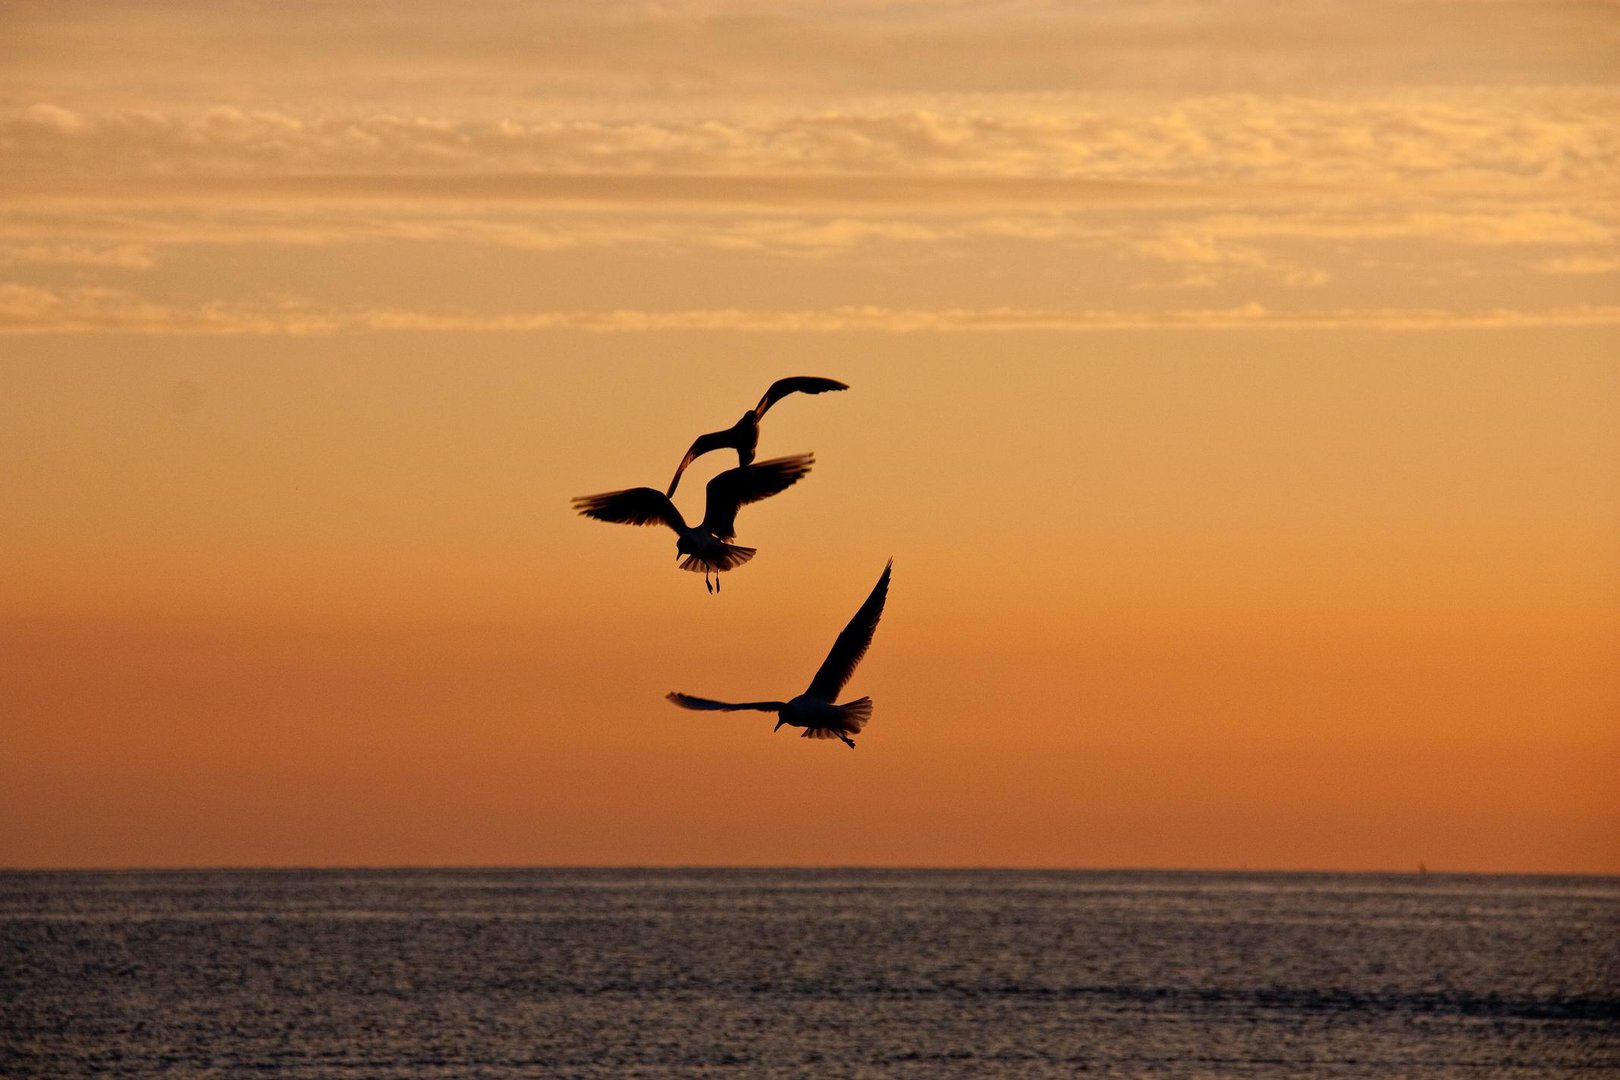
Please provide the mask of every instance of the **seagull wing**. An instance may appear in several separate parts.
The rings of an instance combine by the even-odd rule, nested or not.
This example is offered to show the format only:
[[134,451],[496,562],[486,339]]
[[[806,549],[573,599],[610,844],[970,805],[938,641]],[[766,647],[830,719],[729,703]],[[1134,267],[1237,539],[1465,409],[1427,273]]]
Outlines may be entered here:
[[573,498],[573,506],[582,515],[603,521],[636,525],[663,524],[678,532],[685,528],[684,519],[666,495],[648,487],[639,487],[624,490]]
[[666,494],[672,497],[685,470],[696,458],[713,450],[737,446],[738,430],[734,427],[726,430],[707,433],[698,437],[693,443],[681,461],[673,477]]
[[697,697],[678,692],[671,692],[666,695],[666,699],[681,707],[692,710],[705,711],[735,711],[748,710],[774,712],[784,707],[786,703],[775,701],[769,701],[738,703],[730,703]]
[[848,389],[847,384],[830,378],[806,376],[796,376],[779,379],[771,385],[754,409],[755,416],[762,417],[775,402],[786,395],[797,392],[811,394],[818,394],[829,391]]
[[870,594],[839,635],[826,659],[816,674],[806,692],[807,696],[832,703],[853,673],[869,646],[885,604],[892,567],[891,559]]
[[703,521],[704,528],[722,541],[734,538],[736,513],[741,506],[760,500],[783,491],[809,472],[814,460],[812,453],[768,460],[724,471],[716,475],[707,486],[706,512]]

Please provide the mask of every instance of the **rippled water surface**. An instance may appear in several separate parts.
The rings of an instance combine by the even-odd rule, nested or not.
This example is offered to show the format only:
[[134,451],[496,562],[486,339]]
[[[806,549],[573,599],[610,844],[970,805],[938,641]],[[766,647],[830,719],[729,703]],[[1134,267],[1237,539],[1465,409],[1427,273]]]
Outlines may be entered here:
[[1620,1070],[1620,879],[1461,876],[1291,875],[1113,872],[666,870],[405,870],[0,873],[0,1076],[419,1077],[1297,1077],[1512,1078],[1616,1075]]

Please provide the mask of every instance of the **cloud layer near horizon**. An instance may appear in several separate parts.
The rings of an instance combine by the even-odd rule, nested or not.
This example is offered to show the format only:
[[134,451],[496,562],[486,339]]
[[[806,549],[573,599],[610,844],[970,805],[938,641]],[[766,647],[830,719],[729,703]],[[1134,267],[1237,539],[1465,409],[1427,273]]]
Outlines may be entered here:
[[1508,309],[1459,311],[1417,308],[1271,311],[1254,302],[1234,308],[1123,310],[978,309],[902,310],[868,306],[788,311],[759,309],[542,311],[505,313],[425,312],[384,308],[355,309],[319,308],[296,300],[258,306],[211,303],[185,309],[156,304],[129,293],[97,287],[66,291],[0,284],[0,333],[112,333],[196,335],[330,335],[375,332],[499,333],[568,330],[599,333],[666,331],[728,331],[763,333],[1071,331],[1166,328],[1361,328],[1387,330],[1425,330],[1462,328],[1620,325],[1620,304],[1525,312]]
[[600,112],[605,101],[645,114],[707,100],[698,112],[750,108],[760,103],[949,92],[991,96],[1081,91],[1173,94],[1327,92],[1389,86],[1525,86],[1613,81],[1615,46],[1612,3],[1534,0],[1379,0],[1352,5],[1320,0],[1280,5],[1250,0],[1110,0],[1081,4],[1034,0],[928,0],[912,3],[823,0],[789,9],[765,0],[687,0],[653,5],[625,0],[586,4],[483,0],[448,17],[441,6],[410,0],[380,10],[359,4],[209,4],[177,0],[132,6],[111,0],[71,4],[21,3],[9,5],[7,62],[13,86],[59,88],[69,107],[127,96],[137,101],[263,108],[274,102],[353,102],[363,111],[442,102],[453,113]]
[[[1403,294],[1421,311],[1516,311],[1527,321],[1604,305],[1620,270],[1614,188],[1620,177],[1620,90],[1602,60],[1616,51],[1603,4],[1391,2],[1373,17],[1329,4],[1264,4],[824,3],[787,17],[759,4],[479,6],[452,21],[411,3],[381,20],[335,5],[286,16],[251,6],[228,12],[180,1],[132,9],[113,4],[15,8],[9,68],[0,87],[0,279],[14,295],[56,299],[0,310],[0,331],[39,332],[141,324],[128,311],[191,312],[153,325],[207,326],[199,311],[238,311],[228,323],[288,325],[281,310],[390,310],[393,329],[463,320],[524,325],[527,309],[459,277],[435,283],[440,298],[320,296],[307,287],[308,261],[337,258],[374,283],[400,262],[420,264],[423,282],[487,250],[507,276],[543,281],[603,274],[593,259],[625,259],[615,291],[561,306],[570,311],[748,310],[772,311],[927,310],[918,295],[867,296],[882,263],[934,282],[940,310],[1119,310],[1176,324],[1187,310],[1391,311]],[[711,295],[674,295],[654,282],[675,258]],[[1444,32],[1452,44],[1442,65],[1419,57],[1415,36]],[[220,274],[222,260],[254,272]]]

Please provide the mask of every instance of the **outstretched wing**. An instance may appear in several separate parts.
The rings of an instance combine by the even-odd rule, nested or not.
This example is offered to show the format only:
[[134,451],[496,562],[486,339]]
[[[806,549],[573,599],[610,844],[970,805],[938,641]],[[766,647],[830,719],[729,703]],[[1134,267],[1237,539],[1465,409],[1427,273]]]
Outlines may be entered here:
[[829,654],[806,691],[806,695],[829,703],[834,701],[867,651],[885,604],[892,567],[891,559],[871,592],[836,640]]
[[713,450],[737,446],[738,433],[736,427],[719,431],[707,433],[698,437],[693,443],[681,461],[673,477],[666,494],[672,498],[684,471],[696,458]]
[[697,697],[677,692],[671,692],[666,695],[666,699],[681,707],[692,710],[707,711],[732,711],[749,710],[771,712],[777,711],[785,706],[784,702],[770,701],[739,703],[730,703]]
[[720,540],[728,540],[734,537],[736,514],[740,506],[760,500],[783,491],[809,472],[814,461],[813,453],[767,460],[727,470],[716,475],[708,484],[704,527]]
[[780,379],[771,385],[754,409],[755,416],[762,417],[775,402],[786,395],[797,392],[811,394],[818,394],[830,391],[848,389],[847,384],[829,378],[805,376],[797,376]]
[[613,492],[577,497],[572,500],[574,508],[582,515],[603,521],[636,525],[663,524],[678,532],[685,528],[684,519],[666,495],[648,487],[638,487]]

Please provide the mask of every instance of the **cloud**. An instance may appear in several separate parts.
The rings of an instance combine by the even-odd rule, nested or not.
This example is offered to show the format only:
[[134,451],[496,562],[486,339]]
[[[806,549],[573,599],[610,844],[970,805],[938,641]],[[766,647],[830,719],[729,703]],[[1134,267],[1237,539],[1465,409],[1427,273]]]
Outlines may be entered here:
[[52,131],[64,136],[74,136],[82,134],[89,130],[90,125],[83,117],[71,110],[47,103],[36,103],[22,110],[19,117],[23,124]]
[[[39,265],[68,265],[129,270],[148,270],[157,264],[152,248],[148,245],[136,244],[103,245],[59,242],[53,243],[0,244],[0,266],[32,264]],[[0,222],[0,235],[4,235],[4,224]]]
[[968,90],[976,93],[1141,92],[1152,93],[1317,92],[1374,86],[1549,84],[1613,81],[1615,62],[1610,5],[1573,2],[1452,3],[1417,0],[1274,3],[1257,0],[1097,0],[1082,4],[1015,0],[885,3],[832,0],[789,6],[759,0],[537,3],[491,0],[453,10],[422,0],[398,0],[381,20],[364,4],[303,4],[292,14],[274,4],[214,4],[193,0],[134,5],[105,0],[67,4],[12,4],[7,14],[7,66],[20,86],[66,86],[78,97],[100,99],[114,91],[185,101],[373,101],[392,107],[431,100],[488,112],[571,104],[585,98],[658,105],[692,99],[727,102]]
[[1330,207],[1305,215],[1285,207],[1264,215],[1211,215],[1198,219],[1195,227],[1207,234],[1231,238],[1274,238],[1346,240],[1420,239],[1481,246],[1541,245],[1578,246],[1610,244],[1620,238],[1616,212],[1601,203],[1577,212],[1562,205],[1525,205],[1525,199],[1492,204],[1483,199],[1455,210],[1360,207],[1335,211]]
[[323,335],[382,333],[495,333],[568,331],[591,333],[701,332],[792,333],[925,333],[1201,329],[1328,329],[1435,330],[1456,328],[1620,325],[1620,306],[1587,306],[1544,310],[1338,309],[1275,311],[1255,301],[1233,307],[1137,311],[1100,309],[954,308],[932,310],[853,306],[798,310],[693,309],[661,311],[620,309],[516,312],[499,314],[372,307],[336,309],[293,300],[270,304],[229,304],[220,302],[184,307],[151,302],[123,291],[100,288],[58,289],[0,283],[0,334]]
[[929,110],[894,102],[726,120],[705,116],[615,120],[600,117],[527,121],[439,116],[297,114],[219,106],[200,113],[123,110],[85,115],[42,103],[0,114],[0,175],[13,195],[72,194],[112,199],[240,197],[273,192],[299,198],[435,198],[707,202],[727,200],[956,201],[971,199],[1074,201],[1142,185],[1133,196],[1192,195],[1247,185],[1330,187],[1357,192],[1520,190],[1526,185],[1612,183],[1620,173],[1620,91],[1533,90],[1510,96],[1472,92],[1383,94],[1360,99],[1230,96],[1172,101],[1065,99],[1006,101],[973,98]]
[[467,258],[477,251],[524,253],[526,259],[505,264],[539,274],[556,272],[564,257],[598,252],[646,269],[679,259],[733,274],[775,262],[775,274],[850,259],[872,268],[873,259],[962,283],[980,268],[995,268],[986,301],[1016,300],[1018,282],[1039,283],[1060,263],[1076,284],[1111,295],[1118,289],[1322,290],[1338,281],[1353,289],[1378,267],[1386,282],[1436,283],[1533,271],[1567,278],[1605,272],[1620,232],[1614,211],[1474,199],[1447,209],[1360,205],[1344,199],[1270,201],[1252,193],[1246,203],[1214,212],[1195,201],[1136,199],[1109,191],[1076,206],[888,203],[809,205],[784,196],[780,204],[699,203],[661,206],[463,200],[203,200],[178,206],[88,204],[76,215],[68,205],[24,206],[0,212],[0,266],[37,268],[36,283],[53,283],[52,268],[77,267],[80,280],[124,286],[127,272],[161,270],[171,289],[222,248],[260,268],[261,289],[299,290],[293,266],[324,248],[353,248],[347,256],[388,266],[415,259]]
[[1255,274],[1295,287],[1313,287],[1326,284],[1330,277],[1328,273],[1267,253],[1256,247],[1232,243],[1192,224],[1179,226],[1161,226],[1155,235],[1126,244],[1123,249],[1136,256],[1180,266],[1189,272],[1172,286],[1211,287],[1235,273]]
[[1322,289],[1352,265],[1388,265],[1397,242],[1568,251],[1528,251],[1538,272],[1566,277],[1611,255],[1620,228],[1605,193],[1620,174],[1620,90],[1542,87],[1507,95],[1474,91],[1389,92],[1333,99],[1239,94],[1176,100],[962,96],[962,109],[902,107],[892,99],[814,111],[732,116],[569,117],[543,119],[308,113],[221,106],[193,112],[134,109],[94,112],[38,103],[0,114],[0,265],[72,266],[109,272],[183,266],[187,248],[210,246],[454,245],[535,252],[696,253],[806,261],[865,251],[936,261],[992,251],[1020,259],[1040,245],[1109,260],[1135,288]]
[[226,334],[330,334],[344,329],[344,320],[304,309],[297,305],[250,305],[210,303],[184,308],[144,299],[127,291],[98,287],[83,287],[65,290],[8,283],[0,285],[0,334],[70,334],[97,333],[197,335]]
[[1583,255],[1541,260],[1531,265],[1536,271],[1546,274],[1560,276],[1605,274],[1620,271],[1620,258]]
[[747,253],[790,258],[821,258],[878,243],[920,245],[998,236],[1048,241],[1091,232],[1075,222],[1059,230],[1039,219],[954,220],[785,214],[608,215],[539,209],[529,212],[485,207],[478,211],[455,204],[393,204],[384,206],[275,208],[241,205],[184,210],[164,208],[137,214],[87,214],[78,218],[60,214],[0,213],[0,265],[54,264],[123,269],[149,269],[157,265],[157,252],[200,247],[293,248],[395,243],[424,246],[449,245],[546,253],[589,250]]
[[[1321,286],[1329,280],[1328,271],[1299,262],[1299,255],[1331,262],[1334,252],[1354,243],[1365,265],[1382,263],[1381,246],[1397,242],[1418,242],[1468,248],[1558,247],[1610,249],[1620,236],[1612,209],[1594,207],[1588,212],[1576,212],[1560,206],[1527,206],[1521,202],[1496,205],[1477,199],[1473,205],[1449,210],[1324,206],[1303,210],[1288,206],[1271,207],[1266,213],[1164,214],[1147,226],[1123,230],[1116,244],[1137,257],[1183,267],[1188,272],[1179,285],[1213,285],[1240,273],[1257,275],[1295,287]],[[1531,264],[1546,273],[1600,272],[1612,264],[1586,253]],[[1287,257],[1272,249],[1283,244],[1296,257]],[[1430,264],[1440,266],[1446,260],[1435,258]]]

